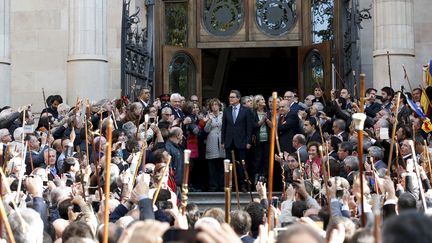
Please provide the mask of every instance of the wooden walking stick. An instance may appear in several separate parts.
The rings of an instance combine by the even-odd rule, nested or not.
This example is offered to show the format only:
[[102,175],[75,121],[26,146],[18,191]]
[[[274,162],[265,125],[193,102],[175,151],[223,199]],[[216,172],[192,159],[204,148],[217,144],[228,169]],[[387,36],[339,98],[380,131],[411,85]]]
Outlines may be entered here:
[[225,191],[225,221],[226,223],[230,223],[231,199],[230,177],[230,160],[226,159],[224,161],[224,171]]
[[[273,189],[273,179],[274,161],[276,133],[276,128],[277,124],[276,123],[277,101],[277,92],[273,92],[272,94],[273,98],[272,117],[272,121],[271,138],[269,160],[269,182],[268,197],[266,197],[270,200],[272,199]],[[271,207],[271,203],[269,203],[268,208],[268,232],[270,232],[272,223],[271,220],[272,217],[270,215],[272,211]]]
[[[285,201],[286,196],[286,192],[285,169],[283,163],[280,163],[281,170],[282,186],[282,197]],[[277,126],[276,127],[276,147],[278,152],[279,158],[280,156],[283,160],[283,152],[281,151],[279,139],[278,135]]]
[[[0,213],[1,219],[3,222],[7,233],[8,239],[9,237],[9,242],[14,243],[16,242],[14,236],[9,222],[7,216],[3,203],[2,197],[0,197]],[[20,210],[18,209],[16,208],[16,210]]]
[[429,173],[430,179],[431,182],[432,180],[432,171],[431,162],[430,158],[429,151],[426,139],[424,142],[424,149],[428,166]]
[[187,149],[185,149],[184,152],[184,159],[183,178],[182,188],[181,199],[181,211],[182,215],[185,215],[186,211],[187,202],[188,198],[188,190],[189,170],[189,165],[191,150]]
[[29,152],[29,155],[31,167],[31,171],[33,172],[34,168],[33,158],[31,149],[30,148],[30,144],[27,143],[28,148],[27,148]]
[[137,174],[138,176],[139,167],[140,169],[143,159],[145,164],[146,151],[147,145],[146,141],[143,141],[143,143],[139,154],[138,161],[134,170],[133,180],[133,184],[131,185],[135,185]]
[[392,87],[392,81],[391,70],[390,59],[390,55],[388,50],[387,52],[387,56],[388,68],[389,82],[391,89]]
[[321,169],[323,174],[325,187],[326,191],[327,209],[330,219],[332,216],[331,201],[331,197],[329,191],[328,179],[330,176],[331,175],[326,173],[325,171],[327,167],[328,169],[328,163],[327,165],[324,161],[324,153],[322,145],[319,146],[319,150],[321,157],[322,161],[324,165]]
[[398,122],[397,118],[399,109],[400,98],[401,94],[400,91],[397,96],[396,106],[395,117],[395,121],[394,121],[392,133],[390,146],[389,159],[388,161],[386,175],[389,176],[390,174],[391,166],[392,162],[392,158],[395,141],[396,131]]
[[253,201],[252,188],[251,188],[252,186],[252,182],[250,180],[249,174],[248,174],[245,162],[246,161],[242,160],[241,163],[245,176],[245,182],[246,182],[248,186],[248,190],[250,194],[251,198],[251,202]]
[[364,189],[363,176],[364,172],[363,157],[363,135],[364,123],[366,119],[366,114],[362,113],[356,113],[351,116],[355,125],[355,129],[357,130],[358,142],[358,151],[360,179],[360,190],[361,196],[360,200],[361,206],[361,222],[363,227],[365,227],[366,223],[366,219],[364,211]]
[[297,155],[299,164],[300,173],[302,178],[303,178],[303,173],[304,173],[303,171],[303,167],[301,159],[300,152],[299,150],[296,151]]
[[[162,185],[163,180],[161,179],[158,184],[156,188],[155,192],[153,196],[152,204],[155,205],[156,201]],[[163,171],[162,178],[164,177],[169,170],[171,159],[171,157],[168,153],[167,158],[167,162]]]
[[107,140],[106,150],[105,159],[106,157],[105,166],[105,184],[104,211],[104,228],[103,243],[108,243],[108,237],[109,215],[109,207],[110,185],[110,173],[111,157],[112,135],[113,123],[111,119],[108,121],[107,132],[106,130]]
[[232,163],[233,169],[234,181],[235,185],[236,193],[237,209],[240,210],[240,200],[238,184],[237,174],[236,167],[236,163],[234,150],[231,151],[232,157]]
[[420,195],[424,212],[426,212],[427,208],[425,196],[424,194],[422,182],[420,174],[419,167],[415,150],[414,142],[411,140],[408,141],[408,142],[411,148],[412,155],[414,166],[415,171],[417,178],[418,185],[419,187]]
[[[95,168],[95,172],[97,184],[97,189],[99,193],[101,200],[103,195],[100,183],[100,177],[99,173],[98,164],[101,162],[96,160],[96,149],[94,141],[94,136],[91,132],[92,136],[90,137],[92,149],[93,161]],[[91,113],[89,101],[90,100],[86,99],[86,111],[87,119],[86,123],[88,126],[87,122],[91,122]]]

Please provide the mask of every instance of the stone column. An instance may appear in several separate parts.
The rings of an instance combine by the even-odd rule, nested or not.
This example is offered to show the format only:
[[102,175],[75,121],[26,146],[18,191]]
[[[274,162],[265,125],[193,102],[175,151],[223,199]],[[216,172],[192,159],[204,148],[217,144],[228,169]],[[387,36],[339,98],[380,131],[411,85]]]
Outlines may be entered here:
[[[414,80],[415,53],[414,51],[413,4],[413,0],[375,0],[373,8],[374,12],[373,16],[374,22],[374,39],[373,84],[376,89],[386,86],[390,86],[389,78],[387,52],[388,50],[390,58],[392,85],[393,89],[399,90],[402,84],[409,92],[409,87],[404,80],[404,74],[402,65],[405,65],[408,74],[411,78],[413,88],[418,86],[419,81]],[[421,72],[421,70],[416,71]]]
[[107,0],[69,0],[69,46],[67,72],[67,95],[67,102],[72,105],[75,101],[77,96],[96,101],[104,98],[108,98],[108,92],[110,85],[108,75],[107,50]]
[[0,99],[0,108],[6,105],[10,105],[11,99],[11,71],[10,48],[10,0],[0,0],[0,92],[1,90]]

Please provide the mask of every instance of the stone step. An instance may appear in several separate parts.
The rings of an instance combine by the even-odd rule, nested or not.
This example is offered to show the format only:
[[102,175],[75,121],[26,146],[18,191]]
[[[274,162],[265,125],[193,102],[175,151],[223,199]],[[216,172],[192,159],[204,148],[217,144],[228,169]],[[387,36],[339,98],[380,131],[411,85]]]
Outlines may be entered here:
[[[197,204],[200,210],[203,211],[209,208],[217,207],[218,208],[224,209],[225,205],[225,192],[189,192],[188,195],[188,201]],[[243,208],[251,202],[251,198],[250,193],[246,193],[240,192],[239,195],[240,207]],[[232,209],[235,209],[237,204],[236,193],[232,191],[231,196]],[[253,191],[252,196],[254,200],[258,200],[259,198],[258,194]],[[273,196],[281,197],[281,192],[273,192]]]

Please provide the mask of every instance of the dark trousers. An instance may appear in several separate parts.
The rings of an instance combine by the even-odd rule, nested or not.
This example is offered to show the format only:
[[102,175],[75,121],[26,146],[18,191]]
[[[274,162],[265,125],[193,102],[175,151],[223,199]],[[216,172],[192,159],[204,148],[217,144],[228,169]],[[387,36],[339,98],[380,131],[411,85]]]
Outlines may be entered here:
[[[231,147],[229,148],[225,148],[226,152],[226,158],[232,161],[232,151],[234,151],[235,160],[239,162],[240,163],[236,163],[235,168],[236,166],[237,179],[239,190],[243,188],[245,188],[245,181],[244,183],[245,177],[244,172],[241,165],[241,161],[246,159],[246,149],[240,149]],[[233,190],[235,190],[235,178],[233,173]],[[233,168],[234,170],[234,166],[233,164]]]
[[269,158],[269,143],[267,142],[259,142],[255,150],[255,154],[254,167],[255,169],[253,177],[254,179],[256,174],[261,175],[266,177],[267,179],[268,175],[268,170],[269,162],[268,164]]
[[211,159],[207,160],[208,162],[209,179],[208,181],[209,187],[209,191],[223,191],[224,185],[224,171],[223,160],[222,158],[218,158],[216,159]]

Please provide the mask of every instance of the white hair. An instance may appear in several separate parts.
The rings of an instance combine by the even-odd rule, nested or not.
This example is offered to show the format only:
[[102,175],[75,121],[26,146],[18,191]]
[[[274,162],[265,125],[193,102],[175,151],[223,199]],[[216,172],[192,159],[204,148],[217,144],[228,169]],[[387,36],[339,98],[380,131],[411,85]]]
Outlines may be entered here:
[[172,95],[171,93],[170,100],[176,99],[176,98],[180,100],[181,100],[181,96],[182,97],[179,93],[173,93]]
[[38,212],[30,208],[22,208],[18,209],[23,219],[26,224],[22,224],[17,212],[15,211],[10,214],[9,219],[10,225],[14,233],[15,241],[18,243],[30,242],[39,243],[43,243],[43,222]]

